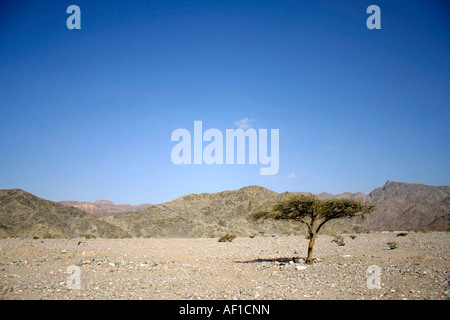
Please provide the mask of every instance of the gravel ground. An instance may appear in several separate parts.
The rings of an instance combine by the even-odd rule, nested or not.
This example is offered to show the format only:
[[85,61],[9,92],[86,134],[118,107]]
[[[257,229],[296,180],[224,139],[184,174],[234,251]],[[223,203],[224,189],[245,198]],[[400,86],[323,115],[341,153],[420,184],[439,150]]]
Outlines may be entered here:
[[[305,256],[308,242],[304,237],[286,236],[259,236],[252,238],[237,238],[230,242],[220,243],[215,239],[181,239],[177,238],[145,239],[72,239],[68,240],[46,239],[0,239],[0,299],[84,299],[88,300],[101,299],[201,299],[259,300],[274,299],[355,299],[436,300],[449,299],[449,246],[450,232],[409,233],[401,237],[391,233],[358,234],[354,240],[345,234],[345,245],[339,246],[330,235],[318,235],[314,249],[314,255],[317,260],[312,266],[306,266],[300,258]],[[379,288],[376,287],[376,273],[368,273],[368,268],[373,265],[379,267]],[[387,242],[396,242],[398,248],[387,250]],[[79,272],[80,288],[76,288],[77,268]]]

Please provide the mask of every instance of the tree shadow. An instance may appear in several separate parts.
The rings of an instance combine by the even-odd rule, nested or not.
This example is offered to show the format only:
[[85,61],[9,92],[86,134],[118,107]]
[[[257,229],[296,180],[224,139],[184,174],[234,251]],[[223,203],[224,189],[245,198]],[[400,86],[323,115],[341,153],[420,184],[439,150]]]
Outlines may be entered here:
[[303,259],[303,261],[307,260],[305,258],[294,256],[296,257],[287,257],[267,258],[256,258],[258,259],[239,261],[236,260],[233,262],[238,263],[246,263],[244,264],[251,263],[258,263],[267,262],[276,263],[274,262],[283,263],[287,263],[292,262],[297,263],[301,261],[299,260]]

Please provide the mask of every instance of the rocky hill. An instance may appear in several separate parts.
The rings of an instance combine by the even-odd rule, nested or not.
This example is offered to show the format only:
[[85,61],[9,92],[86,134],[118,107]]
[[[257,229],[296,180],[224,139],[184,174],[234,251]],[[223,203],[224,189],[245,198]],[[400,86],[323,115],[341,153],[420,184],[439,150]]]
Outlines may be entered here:
[[350,222],[360,224],[374,230],[414,230],[419,229],[439,231],[445,231],[449,230],[450,226],[448,222],[450,213],[450,186],[432,186],[426,185],[387,181],[383,187],[376,188],[367,195],[361,192],[353,193],[346,192],[336,195],[324,192],[317,195],[319,199],[342,198],[348,198],[353,199],[371,204],[376,204],[379,208],[369,215],[366,216],[364,220],[358,219],[349,220]]
[[19,189],[13,189],[9,190],[0,190],[0,238],[13,236],[47,238],[68,238],[77,237],[81,234],[85,233],[92,234],[98,237],[107,238],[121,238],[130,236],[127,232],[120,228],[98,218],[77,208],[64,206],[61,204],[40,198]]
[[[151,237],[214,237],[229,233],[239,236],[248,236],[253,234],[268,233],[301,234],[305,232],[304,225],[289,221],[256,221],[249,219],[248,215],[256,210],[269,208],[277,201],[292,194],[287,192],[280,194],[259,186],[249,186],[237,190],[214,193],[190,194],[165,203],[153,206],[143,211],[123,213],[112,217],[106,217],[105,220],[126,230],[131,234],[138,236]],[[324,233],[334,234],[344,231],[364,230],[363,228],[344,222],[331,222],[322,229]]]
[[378,205],[378,210],[367,217],[366,221],[360,223],[377,230],[412,230],[420,228],[431,230],[449,230],[448,219],[442,218],[450,215],[450,186],[432,186],[426,185],[387,181],[383,187],[377,188],[370,192],[368,202],[373,203]]
[[153,205],[147,203],[136,206],[128,204],[115,204],[114,202],[107,200],[98,200],[94,202],[63,201],[60,201],[59,203],[66,206],[70,206],[78,208],[84,211],[95,215],[99,217],[110,216],[118,214],[124,212],[142,210],[146,209]]

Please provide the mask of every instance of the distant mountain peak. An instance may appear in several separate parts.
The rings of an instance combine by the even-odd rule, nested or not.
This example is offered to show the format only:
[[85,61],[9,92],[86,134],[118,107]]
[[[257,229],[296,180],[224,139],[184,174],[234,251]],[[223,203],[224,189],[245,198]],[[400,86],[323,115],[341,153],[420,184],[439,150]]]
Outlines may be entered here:
[[78,208],[84,211],[95,215],[100,217],[114,215],[124,212],[130,211],[143,210],[153,205],[151,204],[143,204],[136,206],[128,204],[116,204],[109,200],[97,200],[94,202],[89,202],[67,201],[60,201],[59,203],[66,206],[70,206]]
[[97,200],[93,203],[101,205],[114,205],[116,204],[112,201],[108,200]]

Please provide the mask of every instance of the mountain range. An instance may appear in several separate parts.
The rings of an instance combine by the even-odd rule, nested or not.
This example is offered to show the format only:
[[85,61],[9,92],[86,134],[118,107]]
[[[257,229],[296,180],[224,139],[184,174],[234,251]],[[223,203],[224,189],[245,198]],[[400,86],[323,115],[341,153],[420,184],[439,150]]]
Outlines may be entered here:
[[72,206],[80,209],[84,211],[95,215],[101,217],[106,216],[110,216],[118,214],[123,212],[132,211],[143,210],[153,205],[147,203],[138,205],[136,206],[128,204],[115,204],[114,202],[107,200],[98,200],[94,202],[63,201],[60,201],[59,203],[66,206]]
[[[0,237],[14,236],[48,238],[71,238],[86,233],[105,238],[146,237],[217,237],[229,232],[237,236],[250,236],[260,234],[301,234],[305,232],[304,226],[293,221],[255,221],[249,218],[249,214],[257,210],[270,208],[275,202],[301,192],[286,192],[280,193],[258,186],[248,186],[243,188],[215,193],[189,194],[168,202],[155,205],[132,206],[128,205],[116,205],[109,201],[97,201],[93,203],[71,202],[66,201],[58,203],[43,199],[19,189],[0,190]],[[334,234],[345,232],[366,232],[370,230],[449,230],[450,202],[450,186],[435,186],[387,181],[383,187],[376,188],[368,194],[347,192],[336,195],[325,193],[316,194],[319,199],[340,198],[351,198],[371,204],[377,204],[378,209],[363,220],[358,219],[333,221],[324,226],[323,233]],[[130,207],[133,211],[117,212]],[[90,212],[83,211],[80,207]]]
[[374,189],[368,196],[368,203],[378,204],[378,210],[372,214],[368,215],[365,221],[360,223],[376,230],[413,230],[418,228],[422,228],[428,230],[448,230],[449,226],[450,202],[450,186],[431,186],[427,185],[387,181],[384,186]]
[[120,228],[110,224],[91,214],[74,207],[70,207],[51,201],[40,198],[20,189],[12,189],[10,190],[0,190],[0,238],[15,236],[45,238],[70,238],[77,237],[81,234],[93,234],[99,237],[110,238],[123,238],[132,236]]

